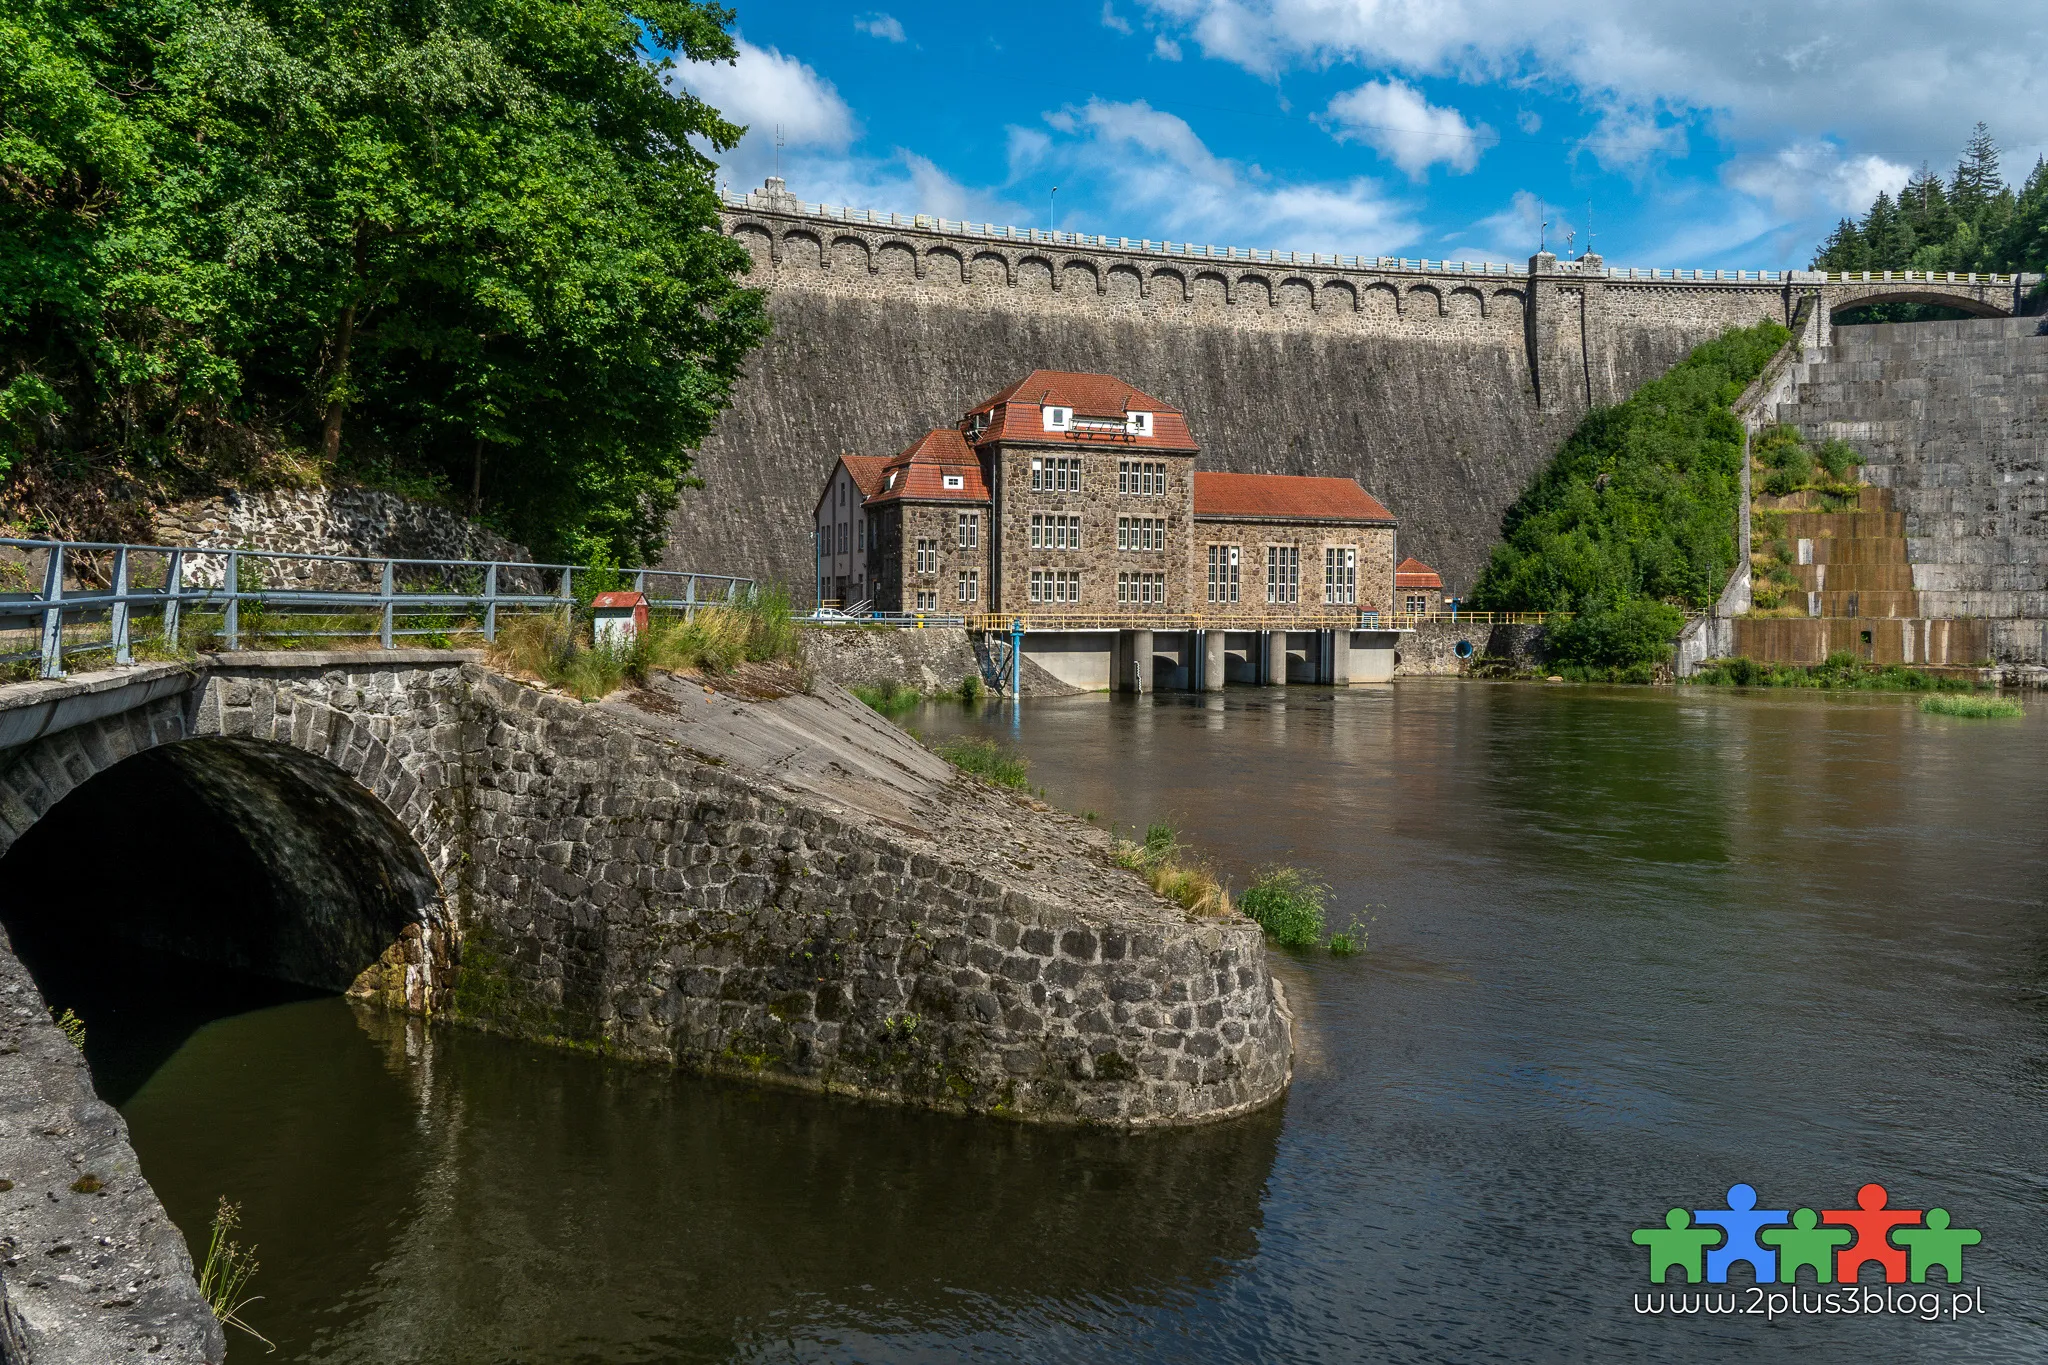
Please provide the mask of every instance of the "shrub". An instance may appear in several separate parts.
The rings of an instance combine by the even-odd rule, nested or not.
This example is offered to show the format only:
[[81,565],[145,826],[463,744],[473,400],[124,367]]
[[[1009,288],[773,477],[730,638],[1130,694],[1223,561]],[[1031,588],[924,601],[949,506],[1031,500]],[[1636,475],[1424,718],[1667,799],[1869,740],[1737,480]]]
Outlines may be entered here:
[[988,738],[958,737],[939,746],[938,753],[961,770],[1002,786],[1015,789],[1027,786],[1028,759]]
[[1364,951],[1367,941],[1366,931],[1354,920],[1350,927],[1345,931],[1331,935],[1328,948],[1333,955],[1342,956],[1354,955]]
[[1825,690],[1910,691],[1967,693],[1977,689],[1967,680],[1942,677],[1896,664],[1874,667],[1862,663],[1852,653],[1837,651],[1817,666],[1773,665],[1742,657],[1711,662],[1703,667],[1690,681],[1705,685],[1811,688]]
[[1685,622],[1681,611],[1665,603],[1638,598],[1619,600],[1598,599],[1569,619],[1553,623],[1546,633],[1546,646],[1553,659],[1560,664],[1622,680],[1648,680],[1657,665],[1669,659],[1673,640]]
[[1994,696],[1985,697],[1946,694],[1928,697],[1920,703],[1920,710],[1927,713],[1969,718],[1994,718],[2017,717],[2024,714],[2024,707],[2015,699]]
[[1296,867],[1280,866],[1265,870],[1238,899],[1239,909],[1260,924],[1270,938],[1286,947],[1312,947],[1322,939],[1329,888]]
[[981,677],[977,674],[971,674],[962,678],[957,690],[958,697],[962,704],[970,706],[977,705],[982,701],[985,689]]

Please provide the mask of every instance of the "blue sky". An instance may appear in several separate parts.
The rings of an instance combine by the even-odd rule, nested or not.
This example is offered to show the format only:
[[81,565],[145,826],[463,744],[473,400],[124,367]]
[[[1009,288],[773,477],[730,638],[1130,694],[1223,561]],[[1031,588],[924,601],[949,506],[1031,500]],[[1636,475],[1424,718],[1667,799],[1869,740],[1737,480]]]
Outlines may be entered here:
[[1616,266],[1802,267],[1832,224],[1928,161],[1946,172],[1978,118],[1999,138],[2008,179],[2019,181],[2048,144],[2048,2],[1881,0],[1764,5],[1673,0],[1098,0],[993,6],[896,2],[876,9],[793,0],[740,2],[738,63],[680,67],[674,78],[751,128],[747,139],[722,160],[733,189],[757,187],[778,157],[791,190],[808,200],[1118,235],[1318,251],[1520,261],[1534,250],[1543,219],[1554,249],[1584,249],[1589,215],[1595,248]]

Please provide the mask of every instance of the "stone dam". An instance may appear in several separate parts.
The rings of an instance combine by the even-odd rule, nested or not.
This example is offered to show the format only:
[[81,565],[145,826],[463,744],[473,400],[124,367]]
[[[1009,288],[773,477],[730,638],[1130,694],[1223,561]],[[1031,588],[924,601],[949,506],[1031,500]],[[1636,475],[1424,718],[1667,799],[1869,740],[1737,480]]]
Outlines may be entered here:
[[829,210],[777,192],[727,198],[724,228],[752,251],[755,281],[768,290],[774,328],[697,462],[704,489],[688,492],[674,519],[671,554],[802,587],[812,580],[808,517],[825,473],[838,453],[889,454],[1036,367],[1113,373],[1184,408],[1201,445],[1203,469],[1355,477],[1401,519],[1400,550],[1437,566],[1451,591],[1469,590],[1506,510],[1593,404],[1614,403],[1729,326],[1793,319],[1801,297],[1816,296],[1812,339],[1825,338],[1831,309],[1880,300],[1935,302],[1989,316],[2014,311],[2014,282],[1842,282],[1806,272],[1637,272],[1539,254],[1526,267],[1486,269],[1212,248],[1164,254],[1158,242],[989,229],[930,218]]
[[[0,916],[10,931],[77,932],[76,952],[103,935],[476,1027],[673,1067],[963,1113],[1127,1129],[1206,1122],[1248,1112],[1279,1098],[1292,1075],[1293,1023],[1257,925],[1240,916],[1193,918],[1113,862],[1106,833],[1029,798],[965,776],[833,685],[757,677],[740,687],[671,676],[588,705],[513,680],[456,651],[221,655],[0,688]],[[197,1298],[185,1249],[141,1177],[123,1128],[0,935],[0,1361],[217,1360],[218,1331]],[[97,871],[89,906],[61,894],[66,870],[115,827],[131,832]]]

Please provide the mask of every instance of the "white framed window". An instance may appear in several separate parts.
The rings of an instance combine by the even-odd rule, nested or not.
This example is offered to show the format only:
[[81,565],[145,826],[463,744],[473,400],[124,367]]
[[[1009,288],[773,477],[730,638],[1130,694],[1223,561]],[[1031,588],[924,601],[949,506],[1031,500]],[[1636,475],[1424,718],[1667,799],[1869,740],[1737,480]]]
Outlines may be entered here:
[[1164,551],[1167,547],[1167,521],[1162,518],[1118,517],[1118,549],[1128,551]]
[[1166,597],[1166,575],[1162,572],[1139,571],[1118,573],[1117,600],[1120,606],[1147,607],[1164,605]]
[[969,549],[978,548],[980,516],[977,512],[963,512],[958,514],[958,544],[960,548]]
[[1150,437],[1153,433],[1153,413],[1134,411],[1125,414],[1125,430],[1127,434],[1138,437]]
[[1042,406],[1043,424],[1044,430],[1048,432],[1067,432],[1072,428],[1073,413],[1071,407],[1052,405]]
[[957,490],[964,489],[964,475],[948,474],[942,476],[942,485],[945,490]]
[[927,575],[937,572],[938,540],[922,538],[916,542],[915,571],[920,575]]
[[1033,491],[1054,492],[1077,492],[1081,490],[1081,460],[1077,457],[1033,457],[1031,464],[1031,486]]
[[1237,604],[1240,599],[1240,546],[1213,544],[1207,547],[1207,602],[1214,604]]
[[1080,550],[1082,544],[1082,517],[1077,514],[1033,514],[1030,525],[1029,544],[1034,549]]
[[1077,570],[1034,569],[1030,571],[1029,586],[1030,601],[1035,603],[1074,604],[1080,602],[1081,574]]
[[1267,603],[1272,604],[1293,604],[1299,602],[1299,548],[1292,545],[1268,545],[1267,550]]
[[1423,594],[1410,594],[1405,597],[1404,610],[1410,615],[1424,615],[1428,613],[1429,603],[1427,595]]
[[958,576],[958,600],[961,604],[978,602],[978,569],[968,569],[960,572]]
[[916,610],[921,611],[936,611],[938,607],[938,589],[921,589],[916,591]]
[[1120,460],[1118,464],[1118,494],[1130,496],[1164,496],[1169,490],[1168,466],[1161,461]]
[[1352,547],[1325,547],[1325,603],[1356,605],[1356,549]]

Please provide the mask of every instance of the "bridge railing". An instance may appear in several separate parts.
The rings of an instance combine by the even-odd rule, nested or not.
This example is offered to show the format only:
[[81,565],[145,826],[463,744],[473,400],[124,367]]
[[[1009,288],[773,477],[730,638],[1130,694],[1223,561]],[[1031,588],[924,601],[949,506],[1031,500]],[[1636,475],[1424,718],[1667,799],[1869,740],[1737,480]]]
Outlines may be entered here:
[[116,664],[133,663],[137,650],[174,658],[192,644],[217,642],[230,652],[264,640],[292,645],[318,640],[375,638],[387,650],[405,639],[444,645],[461,635],[495,641],[502,616],[574,610],[597,571],[646,595],[651,608],[691,616],[697,608],[745,602],[757,587],[751,578],[651,568],[596,571],[583,566],[507,561],[328,555],[218,547],[188,547],[0,538],[0,670],[32,662],[42,678],[61,677],[67,656],[109,653]]
[[[808,202],[789,196],[721,191],[722,203],[733,210],[779,212],[857,225],[897,228],[995,240],[1003,243],[1108,250],[1210,261],[1334,268],[1364,271],[1493,276],[1524,276],[1529,268],[1525,264],[1254,248],[1041,229]],[[2012,274],[1941,275],[1934,272],[1866,272],[1854,274],[1764,269],[1708,269],[1583,266],[1572,260],[1558,260],[1555,271],[1622,281],[1756,284],[1877,282],[1870,277],[1958,284],[2013,285]],[[2022,276],[2024,285],[2040,276]]]

